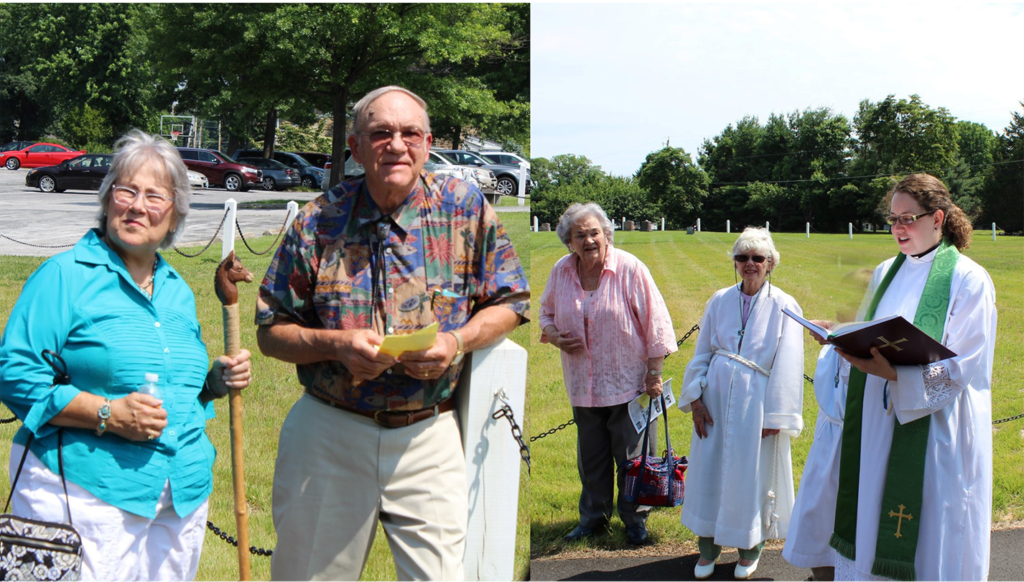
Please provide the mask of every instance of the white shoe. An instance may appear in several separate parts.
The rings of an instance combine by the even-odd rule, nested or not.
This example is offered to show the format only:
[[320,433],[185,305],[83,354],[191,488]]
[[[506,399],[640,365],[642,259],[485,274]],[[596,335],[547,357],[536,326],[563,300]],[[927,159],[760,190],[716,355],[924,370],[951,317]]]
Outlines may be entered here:
[[717,557],[713,562],[707,565],[695,565],[694,575],[696,580],[703,580],[709,578],[714,572],[718,559]]
[[741,566],[738,560],[734,573],[734,578],[737,580],[745,580],[751,577],[756,570],[760,559],[756,559],[750,566]]

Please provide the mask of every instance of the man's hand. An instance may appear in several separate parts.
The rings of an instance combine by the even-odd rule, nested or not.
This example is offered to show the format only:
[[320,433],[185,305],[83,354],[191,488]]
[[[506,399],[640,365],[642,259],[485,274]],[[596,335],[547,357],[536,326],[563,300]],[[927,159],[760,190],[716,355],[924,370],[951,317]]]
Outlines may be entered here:
[[162,408],[162,401],[150,395],[134,392],[122,398],[116,399],[110,403],[111,415],[108,422],[109,431],[132,441],[143,441],[150,440],[160,437],[167,424],[167,411]]
[[691,402],[691,408],[695,430],[699,438],[703,439],[708,436],[708,427],[714,425],[713,420],[709,412],[703,403],[701,398]]
[[877,347],[873,347],[869,350],[873,357],[870,359],[857,357],[838,349],[836,351],[841,357],[866,374],[877,376],[889,381],[897,381],[897,371],[880,352]]
[[435,379],[441,376],[449,367],[458,349],[458,341],[452,333],[442,333],[437,335],[434,346],[426,350],[403,353],[397,360],[405,365],[407,374],[412,377],[419,379]]
[[356,380],[364,380],[376,378],[396,363],[396,359],[388,354],[382,353],[378,349],[383,340],[377,333],[368,329],[358,329],[356,330],[334,330],[330,332],[335,344],[335,358],[343,363]]

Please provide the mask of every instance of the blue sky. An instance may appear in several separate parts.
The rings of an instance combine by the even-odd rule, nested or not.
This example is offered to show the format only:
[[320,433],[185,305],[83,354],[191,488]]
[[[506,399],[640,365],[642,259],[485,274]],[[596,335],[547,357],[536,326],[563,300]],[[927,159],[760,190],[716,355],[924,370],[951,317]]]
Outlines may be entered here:
[[756,115],[763,124],[771,113],[783,114],[811,107],[828,107],[852,120],[861,100],[882,101],[889,93],[903,99],[916,92],[931,107],[946,107],[955,118],[978,122],[1000,133],[1024,99],[1024,77],[1019,66],[1024,49],[1024,3],[927,5],[750,3],[624,4],[534,4],[532,8],[531,71],[532,130],[531,153],[536,158],[568,153],[586,156],[612,175],[633,175],[648,153],[664,146],[666,140],[695,157],[701,143],[746,115]]

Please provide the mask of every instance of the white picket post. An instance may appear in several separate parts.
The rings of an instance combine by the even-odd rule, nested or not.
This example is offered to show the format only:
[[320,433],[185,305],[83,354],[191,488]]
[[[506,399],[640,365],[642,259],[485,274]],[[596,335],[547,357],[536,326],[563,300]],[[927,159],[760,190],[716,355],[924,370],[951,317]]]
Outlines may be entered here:
[[226,258],[234,249],[237,203],[235,199],[229,198],[225,203],[225,209],[227,214],[221,231],[222,245],[222,260]]

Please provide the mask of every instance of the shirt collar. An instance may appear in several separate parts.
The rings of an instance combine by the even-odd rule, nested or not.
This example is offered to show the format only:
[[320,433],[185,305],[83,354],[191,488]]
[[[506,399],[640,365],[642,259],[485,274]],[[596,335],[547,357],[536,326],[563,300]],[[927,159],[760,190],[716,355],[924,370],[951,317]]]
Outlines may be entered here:
[[[393,223],[404,232],[407,233],[419,227],[421,216],[420,210],[423,205],[426,194],[426,184],[430,183],[433,188],[433,182],[426,172],[421,172],[420,178],[409,195],[395,211],[389,215]],[[385,217],[369,192],[364,179],[361,185],[355,212],[360,229]]]
[[911,255],[907,255],[907,260],[914,264],[920,264],[927,263],[929,264],[933,262],[938,251],[941,247],[941,243],[940,245],[936,247],[927,253],[919,257],[915,257]]
[[[123,261],[117,253],[102,240],[99,228],[93,228],[88,231],[73,248],[75,258],[79,263],[107,266],[110,270],[120,272],[127,276],[127,271]],[[177,272],[163,259],[159,253],[156,253],[156,276],[158,280],[164,277],[180,278]]]

